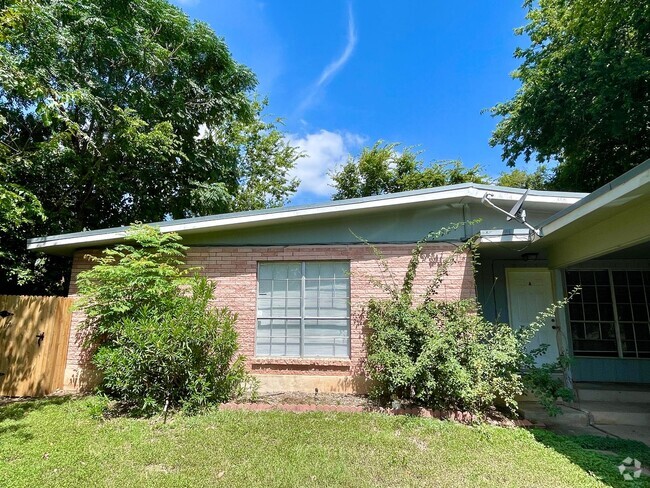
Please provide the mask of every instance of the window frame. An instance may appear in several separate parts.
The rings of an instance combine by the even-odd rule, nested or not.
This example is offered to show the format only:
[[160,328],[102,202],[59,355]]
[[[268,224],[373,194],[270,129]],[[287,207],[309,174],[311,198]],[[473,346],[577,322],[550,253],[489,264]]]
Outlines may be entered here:
[[[330,360],[349,360],[351,356],[351,297],[350,260],[340,259],[323,260],[319,259],[316,260],[273,260],[257,262],[256,287],[256,310],[254,344],[254,357],[273,360],[278,359],[311,360],[315,359]],[[346,316],[306,316],[305,298],[307,277],[306,268],[308,263],[343,263],[347,266],[346,278],[347,282],[346,307]],[[301,272],[300,279],[300,316],[275,316],[271,315],[266,317],[260,316],[260,295],[261,267],[270,264],[299,264]],[[328,355],[315,356],[311,355],[305,355],[305,321],[312,321],[325,320],[345,320],[347,326],[345,339],[347,339],[347,351],[344,356]],[[291,320],[300,321],[299,350],[299,356],[286,355],[286,348],[284,355],[272,355],[272,341],[268,356],[258,353],[258,344],[260,320],[282,320],[287,321]],[[317,298],[317,311],[320,311],[320,298]],[[320,295],[320,285],[317,293]],[[269,339],[273,337],[271,328],[271,335]],[[320,274],[318,278],[320,284]],[[336,280],[341,278],[332,278]]]
[[[624,340],[621,331],[623,325],[632,324],[633,328],[637,324],[647,324],[650,328],[650,295],[648,291],[650,282],[645,283],[650,270],[646,268],[634,267],[635,268],[605,266],[595,267],[584,267],[568,268],[564,270],[563,279],[567,293],[571,292],[567,279],[567,272],[607,272],[608,286],[611,296],[612,320],[587,320],[583,309],[583,319],[571,319],[571,301],[567,306],[565,311],[568,327],[568,334],[571,340],[571,349],[574,357],[580,358],[603,359],[644,360],[650,360],[649,351],[639,351],[635,330],[634,335],[634,356],[625,351],[623,345]],[[573,334],[573,323],[581,323],[584,327],[588,323],[598,323],[600,328],[605,323],[613,323],[615,333],[616,355],[598,355],[596,351],[589,351],[585,354],[580,354],[581,350],[576,350]],[[648,319],[638,321],[633,318],[629,320],[621,320],[621,314],[617,300],[617,290],[624,289],[630,298],[630,286],[628,272],[641,273],[642,279],[642,284],[637,286],[645,290],[645,305]],[[626,285],[615,284],[614,275],[618,271],[626,274]],[[629,307],[635,306],[630,300]],[[595,287],[602,286],[595,282]],[[584,306],[584,301],[578,302]],[[646,353],[646,357],[639,355]]]

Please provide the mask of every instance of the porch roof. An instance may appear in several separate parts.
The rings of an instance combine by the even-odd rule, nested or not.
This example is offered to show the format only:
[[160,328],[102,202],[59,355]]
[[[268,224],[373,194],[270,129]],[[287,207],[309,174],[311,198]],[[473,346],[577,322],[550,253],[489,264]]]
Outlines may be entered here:
[[539,226],[541,238],[533,244],[536,249],[544,249],[548,255],[549,266],[553,268],[563,268],[650,241],[650,159],[600,188],[574,204],[558,212]]

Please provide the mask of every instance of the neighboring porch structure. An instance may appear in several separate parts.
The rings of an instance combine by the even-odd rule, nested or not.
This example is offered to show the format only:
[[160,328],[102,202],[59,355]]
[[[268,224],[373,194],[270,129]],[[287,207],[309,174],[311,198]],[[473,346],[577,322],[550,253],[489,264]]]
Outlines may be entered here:
[[477,294],[487,318],[509,323],[516,327],[529,323],[550,301],[562,299],[577,286],[581,287],[580,293],[537,334],[532,345],[550,344],[547,356],[550,361],[560,353],[574,357],[568,377],[569,382],[595,382],[650,383],[650,160],[646,162],[539,224],[531,222],[539,230],[539,236],[523,230],[493,230],[481,232],[480,265],[477,277]]

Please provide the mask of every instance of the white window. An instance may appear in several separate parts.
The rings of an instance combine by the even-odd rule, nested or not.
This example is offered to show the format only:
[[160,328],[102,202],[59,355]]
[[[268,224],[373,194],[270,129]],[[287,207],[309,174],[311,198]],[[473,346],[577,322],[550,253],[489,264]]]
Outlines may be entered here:
[[348,358],[350,353],[350,292],[349,263],[340,261],[310,261],[306,262],[267,262],[258,264],[256,356],[304,357],[308,358],[319,357]]

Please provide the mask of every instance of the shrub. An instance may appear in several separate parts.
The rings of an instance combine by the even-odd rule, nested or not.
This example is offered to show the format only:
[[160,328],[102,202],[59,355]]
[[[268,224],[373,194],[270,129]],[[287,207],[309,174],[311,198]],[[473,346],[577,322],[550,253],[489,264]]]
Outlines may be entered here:
[[189,269],[183,269],[186,247],[180,244],[181,237],[175,233],[162,234],[159,229],[137,223],[127,232],[125,243],[103,250],[100,256],[86,255],[86,259],[93,263],[93,268],[78,274],[77,281],[79,298],[74,307],[84,311],[86,318],[83,326],[87,334],[86,339],[88,346],[110,342],[119,332],[119,326],[127,318],[136,316],[146,306],[151,314],[161,313],[172,307],[179,296],[179,289],[188,283]]
[[[474,300],[442,301],[436,300],[437,290],[448,270],[460,254],[472,251],[474,240],[470,240],[460,246],[440,264],[435,276],[422,297],[415,302],[412,289],[424,243],[439,237],[459,226],[455,224],[447,228],[430,234],[414,248],[406,274],[400,286],[392,285],[394,278],[378,284],[388,292],[388,298],[371,300],[368,305],[368,324],[370,331],[367,342],[368,354],[366,369],[373,383],[372,395],[383,400],[394,398],[411,401],[430,408],[461,410],[480,415],[500,401],[513,411],[518,406],[515,399],[525,388],[523,371],[528,368],[537,374],[528,384],[545,395],[547,400],[558,391],[558,384],[551,381],[551,368],[535,369],[532,354],[526,351],[526,345],[543,324],[543,319],[554,312],[563,302],[555,304],[539,316],[535,323],[515,332],[509,325],[491,323],[482,317],[478,303]],[[554,404],[556,396],[546,405]],[[383,261],[382,268],[386,271],[387,267]],[[382,261],[381,253],[375,249]]]
[[101,257],[93,258],[98,265],[80,275],[79,290],[82,298],[79,305],[88,315],[83,327],[89,333],[86,345],[92,352],[92,361],[101,375],[100,391],[138,413],[149,414],[167,407],[176,407],[191,411],[229,399],[247,379],[242,356],[238,355],[237,334],[234,327],[236,318],[229,310],[211,308],[209,304],[215,288],[205,277],[195,276],[187,279],[187,272],[181,268],[184,249],[176,235],[163,235],[156,228],[136,225],[127,237],[129,243],[104,251]]
[[570,357],[562,355],[554,362],[544,364],[540,366],[536,365],[535,360],[536,357],[545,353],[548,348],[548,344],[544,344],[539,348],[525,355],[524,364],[525,372],[523,376],[523,383],[526,390],[534,394],[537,398],[539,402],[552,417],[562,412],[557,404],[557,399],[560,398],[565,401],[573,401],[573,391],[565,386],[564,382],[555,375],[557,371],[565,371],[568,367],[570,363]]
[[192,284],[191,295],[178,299],[174,306],[162,312],[154,312],[146,306],[140,309],[134,317],[130,317],[119,323],[120,331],[112,341],[99,347],[94,356],[94,363],[103,374],[102,391],[126,404],[131,404],[144,413],[150,413],[167,404],[190,410],[225,401],[233,394],[245,376],[244,364],[241,356],[235,357],[238,349],[236,332],[234,328],[235,316],[226,309],[210,309],[207,304],[215,288],[204,278],[197,278]]
[[419,404],[440,410],[455,409],[477,413],[484,412],[500,398],[512,407],[516,395],[521,393],[521,382],[518,370],[520,355],[519,344],[510,327],[503,324],[489,324],[477,314],[476,302],[469,300],[446,302],[428,302],[414,307],[403,301],[378,300],[370,303],[368,319],[371,330],[368,346],[368,367],[375,384],[374,395],[385,399],[393,396],[414,401]]

